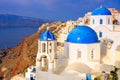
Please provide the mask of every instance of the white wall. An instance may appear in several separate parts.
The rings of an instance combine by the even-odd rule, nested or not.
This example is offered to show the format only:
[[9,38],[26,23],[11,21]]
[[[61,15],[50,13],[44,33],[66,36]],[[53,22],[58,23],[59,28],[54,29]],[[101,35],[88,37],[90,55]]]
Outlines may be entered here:
[[[94,60],[90,59],[90,57],[89,57],[90,60],[91,61],[100,63],[101,54],[100,49],[100,43],[95,43],[93,44],[88,44],[88,53],[90,53],[92,52],[90,51],[94,50],[94,57],[93,55],[94,59],[92,59]],[[92,56],[90,54],[89,55],[90,56]]]
[[[82,62],[86,63],[91,62],[96,62],[100,63],[100,43],[85,44],[79,44],[73,43],[65,42],[65,56],[66,54],[69,58],[69,64],[71,64],[75,62]],[[94,57],[95,59],[94,60],[90,60],[90,53],[93,48],[95,53]],[[78,49],[81,53],[81,58],[76,57],[79,55],[77,55],[78,53]]]
[[[90,26],[94,28],[97,26],[102,25],[106,26],[109,30],[113,30],[113,19],[111,15],[98,15],[94,16],[91,16],[90,21]],[[100,19],[104,20],[103,21],[103,24],[100,24]],[[110,24],[108,24],[108,19],[110,19]],[[94,25],[93,22],[93,18],[94,20]]]

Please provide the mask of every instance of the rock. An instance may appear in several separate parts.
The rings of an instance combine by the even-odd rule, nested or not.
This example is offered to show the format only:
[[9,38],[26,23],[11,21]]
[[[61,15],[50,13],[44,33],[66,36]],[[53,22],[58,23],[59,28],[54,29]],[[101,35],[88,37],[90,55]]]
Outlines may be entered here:
[[0,58],[0,63],[1,65],[2,61]]
[[3,80],[3,77],[0,77],[0,80]]
[[7,49],[1,49],[0,52],[0,58],[2,58],[6,56],[9,52],[11,49],[9,48],[5,48]]

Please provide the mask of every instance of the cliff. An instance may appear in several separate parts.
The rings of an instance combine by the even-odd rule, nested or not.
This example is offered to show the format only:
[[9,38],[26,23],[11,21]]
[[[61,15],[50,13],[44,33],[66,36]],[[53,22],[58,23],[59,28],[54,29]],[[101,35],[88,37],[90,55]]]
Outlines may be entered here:
[[[35,60],[38,48],[38,40],[41,33],[46,30],[47,27],[51,28],[50,29],[50,31],[55,31],[56,34],[60,29],[60,26],[62,26],[62,22],[55,22],[53,23],[48,23],[44,24],[39,28],[38,32],[37,32],[32,35],[28,37],[23,39],[23,40],[19,45],[14,47],[15,48],[8,49],[4,49],[0,51],[0,76],[6,78],[4,79],[9,80],[11,77],[16,75],[20,73],[24,73],[25,70],[28,66],[33,65],[35,64]],[[56,35],[56,37],[58,36],[60,35]],[[59,29],[58,27],[59,25]]]

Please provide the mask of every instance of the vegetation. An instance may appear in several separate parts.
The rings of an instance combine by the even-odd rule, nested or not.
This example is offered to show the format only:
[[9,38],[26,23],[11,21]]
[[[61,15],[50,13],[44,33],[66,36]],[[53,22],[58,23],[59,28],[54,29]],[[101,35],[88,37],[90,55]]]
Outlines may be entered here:
[[[106,74],[104,70],[99,76],[98,76],[93,79],[95,80],[118,80],[118,74],[117,73],[119,69],[120,71],[120,68],[117,68],[115,65],[114,67],[114,71],[110,71],[109,75],[107,72]],[[108,78],[107,79],[107,77],[108,77]]]

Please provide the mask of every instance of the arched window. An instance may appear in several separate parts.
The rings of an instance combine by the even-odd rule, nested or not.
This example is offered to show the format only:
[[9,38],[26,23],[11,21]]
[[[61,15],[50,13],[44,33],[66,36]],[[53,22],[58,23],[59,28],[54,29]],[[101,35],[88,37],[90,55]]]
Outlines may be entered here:
[[95,21],[93,18],[93,23],[94,25]]
[[94,59],[94,49],[92,49],[91,52],[91,59]]
[[101,18],[100,20],[100,24],[103,24],[103,20]]
[[81,58],[81,52],[78,48],[77,54],[77,58]]
[[100,30],[99,35],[99,37],[102,38],[102,32]]
[[42,52],[44,53],[46,50],[46,44],[44,43],[42,43]]
[[110,18],[108,18],[108,24],[110,24]]
[[49,43],[49,51],[51,54],[52,50],[52,43]]
[[93,57],[93,53],[91,53],[91,59],[95,58]]

